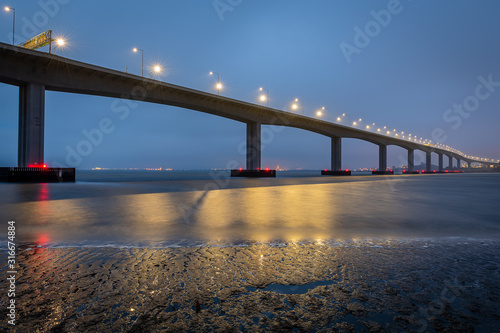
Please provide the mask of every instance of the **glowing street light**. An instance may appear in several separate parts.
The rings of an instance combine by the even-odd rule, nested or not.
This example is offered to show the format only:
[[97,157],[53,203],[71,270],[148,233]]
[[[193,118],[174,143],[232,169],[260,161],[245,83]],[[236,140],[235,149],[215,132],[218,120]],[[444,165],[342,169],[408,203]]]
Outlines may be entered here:
[[49,49],[49,53],[53,52],[52,51],[52,43],[55,43],[57,47],[64,47],[66,43],[66,41],[62,38],[58,38],[54,39],[51,39],[50,42]]
[[295,98],[293,103],[291,104],[291,108],[293,111],[297,111],[300,110],[299,103],[299,99],[297,98]]
[[142,68],[141,76],[144,77],[144,63],[143,59],[144,59],[143,55],[143,51],[142,49],[134,48],[133,47],[133,52],[138,53],[136,52],[141,51],[141,70]]
[[162,69],[160,65],[157,64],[152,66],[152,69],[150,73],[150,79],[152,75],[152,74],[159,75],[162,71]]
[[[322,117],[325,113],[325,107],[322,107],[322,108],[316,111],[316,115],[319,117]],[[330,115],[328,112],[328,121],[330,121]]]
[[268,105],[269,97],[269,90],[262,87],[261,88],[260,86],[259,91],[263,91],[267,92],[265,94],[261,94],[259,98],[260,100],[260,101],[264,102],[264,101],[266,102],[266,106],[270,106]]
[[218,95],[220,95],[220,90],[222,89],[222,85],[220,81],[220,77],[219,73],[211,71],[208,73],[211,75],[217,75],[217,82],[215,86],[218,92]]
[[11,7],[8,6],[4,7],[4,9],[7,13],[8,12],[12,11],[13,13],[13,36],[12,45],[15,45],[14,41],[15,35],[15,9]]

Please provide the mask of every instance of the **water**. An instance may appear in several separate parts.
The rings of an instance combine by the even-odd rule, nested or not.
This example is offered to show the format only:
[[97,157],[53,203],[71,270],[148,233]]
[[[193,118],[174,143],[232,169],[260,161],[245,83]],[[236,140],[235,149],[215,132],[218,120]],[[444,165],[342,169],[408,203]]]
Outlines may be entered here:
[[[500,233],[500,174],[456,174],[330,177],[315,176],[320,172],[280,172],[277,179],[231,179],[226,172],[111,171],[79,171],[77,183],[59,184],[0,184],[0,218],[3,222],[0,258],[0,271],[8,272],[7,221],[16,220],[16,327],[8,327],[13,332],[95,331],[105,332],[206,332],[238,329],[243,332],[275,331],[328,332],[380,331],[409,332],[496,332],[499,325]],[[9,309],[0,305],[0,316],[6,318]],[[8,329],[4,319],[0,324],[0,331]],[[0,289],[7,290],[7,282],[4,278]]]
[[[52,246],[110,246],[153,247],[192,246],[202,244],[278,243],[325,240],[455,238],[498,239],[500,235],[500,174],[453,174],[374,176],[360,175],[348,177],[318,177],[319,171],[279,172],[277,179],[249,179],[229,178],[227,171],[78,171],[77,183],[59,184],[0,184],[0,221],[16,220],[18,242],[43,242]],[[7,228],[0,228],[1,237],[6,236]]]

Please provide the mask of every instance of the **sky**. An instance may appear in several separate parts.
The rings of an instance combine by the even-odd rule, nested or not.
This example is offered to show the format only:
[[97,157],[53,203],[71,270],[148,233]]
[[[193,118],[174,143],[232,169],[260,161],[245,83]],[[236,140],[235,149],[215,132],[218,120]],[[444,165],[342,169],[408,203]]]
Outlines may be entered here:
[[[221,95],[258,104],[259,86],[269,90],[269,106],[289,111],[290,102],[298,97],[301,113],[314,117],[317,109],[325,107],[323,118],[334,120],[345,112],[351,120],[361,118],[363,124],[377,124],[449,145],[471,155],[500,159],[500,65],[500,2],[494,0],[464,1],[403,0],[377,1],[203,0],[179,1],[5,0],[0,5],[16,8],[16,44],[49,29],[66,40],[66,45],[55,49],[56,54],[72,59],[135,74],[141,75],[141,55],[132,51],[134,47],[144,50],[145,75],[149,75],[153,63],[161,63],[163,70],[159,80],[213,93],[216,77],[208,75],[210,71],[218,72],[224,86]],[[223,168],[234,159],[244,167],[245,155],[241,145],[246,139],[246,125],[235,121],[182,108],[144,103],[132,104],[128,118],[120,119],[112,111],[114,100],[110,98],[51,92],[46,93],[45,124],[45,162],[51,165],[64,165],[85,169],[96,167],[111,168],[147,168],[200,169]],[[263,144],[262,167],[323,169],[330,167],[330,138],[314,133],[285,127],[273,131]],[[0,83],[0,166],[17,166],[18,87]],[[357,139],[342,139],[342,167],[352,169],[378,167],[378,146]],[[78,160],[67,158],[85,138],[84,132],[98,127],[102,118],[111,118],[116,129],[91,148],[92,152]],[[0,16],[0,42],[12,43],[12,12],[1,11]],[[407,153],[401,147],[388,146],[388,167],[405,164]],[[417,165],[425,156],[419,152],[415,155]],[[437,165],[437,155],[433,154],[433,163]]]

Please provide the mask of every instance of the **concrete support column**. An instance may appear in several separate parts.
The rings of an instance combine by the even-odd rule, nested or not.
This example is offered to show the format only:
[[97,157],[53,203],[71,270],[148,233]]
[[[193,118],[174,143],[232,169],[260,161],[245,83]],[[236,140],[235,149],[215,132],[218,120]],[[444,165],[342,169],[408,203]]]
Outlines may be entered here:
[[44,164],[44,128],[45,94],[45,86],[37,84],[28,83],[20,87],[19,100],[19,121],[18,144],[18,166],[23,167],[30,165],[36,164],[40,165]]
[[341,170],[341,138],[339,137],[331,137],[331,169],[332,171],[336,171]]
[[470,169],[471,167],[471,163],[469,160],[467,163],[467,168]]
[[447,155],[449,160],[449,170],[452,170],[453,168],[453,159],[452,155]]
[[432,167],[431,162],[431,152],[426,152],[426,172],[431,172]]
[[256,170],[261,168],[261,124],[256,122],[247,123],[247,138],[246,153],[247,157],[246,162],[246,170]]
[[461,165],[460,164],[461,162],[459,158],[458,157],[456,158],[457,162],[457,169],[460,169]]
[[413,172],[414,170],[414,150],[412,149],[408,149],[408,170],[409,172]]
[[443,169],[443,154],[438,154],[439,162],[439,171],[443,171],[444,167]]
[[379,145],[379,171],[386,171],[387,167],[387,145]]

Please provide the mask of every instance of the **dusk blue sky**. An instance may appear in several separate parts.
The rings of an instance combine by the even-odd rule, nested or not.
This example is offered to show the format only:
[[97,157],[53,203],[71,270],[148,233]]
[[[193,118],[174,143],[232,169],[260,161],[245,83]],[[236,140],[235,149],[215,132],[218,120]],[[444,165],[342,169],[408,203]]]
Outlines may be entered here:
[[[324,105],[332,120],[343,113],[380,125],[436,141],[432,134],[437,127],[441,129],[440,141],[471,155],[500,159],[500,19],[500,1],[458,1],[404,0],[398,1],[292,1],[288,0],[152,1],[119,1],[69,0],[21,1],[10,0],[2,4],[16,8],[16,44],[48,29],[67,38],[68,47],[56,49],[56,54],[73,59],[141,75],[141,55],[132,52],[133,47],[143,48],[146,74],[153,62],[161,62],[165,72],[160,80],[204,91],[213,91],[214,77],[208,76],[209,70],[220,73],[224,88],[220,95],[257,103],[260,85],[270,90],[270,106],[287,110],[293,98],[300,98],[303,113],[311,116]],[[224,168],[229,160],[236,160],[244,166],[245,157],[238,148],[245,139],[246,124],[194,111],[161,105],[139,103],[123,121],[112,111],[113,99],[72,94],[46,92],[45,160],[49,165],[66,164],[68,146],[73,149],[85,138],[81,131],[95,129],[102,118],[111,118],[116,129],[78,163],[77,168],[108,167],[158,167],[180,169]],[[330,167],[330,139],[317,134],[285,127],[263,146],[262,167],[323,169]],[[18,88],[0,83],[1,114],[0,123],[0,166],[17,166]],[[378,163],[378,147],[370,143],[352,139],[343,139],[343,168],[377,167]],[[0,15],[0,42],[12,43],[12,14],[2,11]],[[402,165],[407,151],[391,145],[388,150],[388,166]],[[473,111],[453,112],[453,105],[478,100],[480,105],[468,105]],[[369,42],[361,37],[355,40],[357,28],[371,35]],[[481,100],[475,98],[477,87],[485,80],[494,82],[480,88]],[[345,49],[357,46],[356,52],[347,55]],[[385,14],[392,11],[390,21]]]

